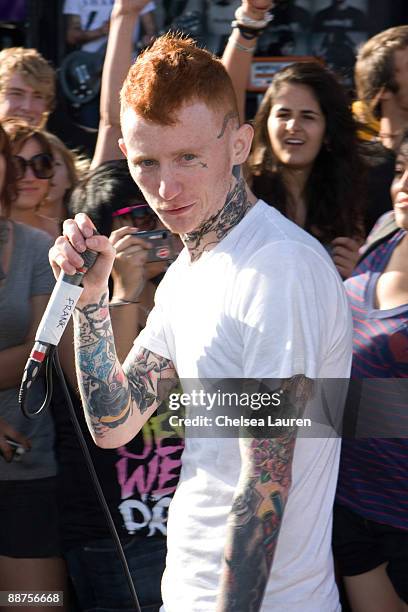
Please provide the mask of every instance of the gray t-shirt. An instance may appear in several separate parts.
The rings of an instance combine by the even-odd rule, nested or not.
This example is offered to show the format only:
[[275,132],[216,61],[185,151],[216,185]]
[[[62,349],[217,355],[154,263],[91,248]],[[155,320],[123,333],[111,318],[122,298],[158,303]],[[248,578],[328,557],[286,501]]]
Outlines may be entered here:
[[[13,222],[14,233],[13,248],[8,274],[0,290],[0,351],[24,343],[31,324],[31,297],[51,293],[55,282],[48,261],[48,251],[52,241],[46,233],[23,224]],[[49,410],[36,420],[29,420],[22,414],[18,401],[19,387],[0,390],[0,416],[29,438],[32,444],[32,449],[23,455],[20,461],[7,462],[0,456],[0,480],[28,480],[48,477],[55,475],[57,470],[54,449],[55,432],[51,415]]]

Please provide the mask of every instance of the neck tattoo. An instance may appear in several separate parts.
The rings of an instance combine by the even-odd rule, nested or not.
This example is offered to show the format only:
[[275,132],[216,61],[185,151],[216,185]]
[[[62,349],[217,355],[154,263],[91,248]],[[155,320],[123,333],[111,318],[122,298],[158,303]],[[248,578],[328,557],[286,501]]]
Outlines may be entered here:
[[[204,250],[208,250],[222,240],[243,218],[252,205],[247,196],[246,185],[244,178],[239,174],[237,180],[227,196],[224,206],[210,218],[206,220],[200,228],[183,236],[183,241],[187,247],[190,253],[191,261],[197,260]],[[237,172],[234,167],[233,171],[234,177]]]

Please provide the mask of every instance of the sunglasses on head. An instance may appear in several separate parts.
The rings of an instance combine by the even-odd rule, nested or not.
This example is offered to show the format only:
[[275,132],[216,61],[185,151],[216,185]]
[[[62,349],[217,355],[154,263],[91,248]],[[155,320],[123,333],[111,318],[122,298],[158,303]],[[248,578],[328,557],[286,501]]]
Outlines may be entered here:
[[30,167],[35,177],[39,179],[51,179],[54,173],[53,162],[52,157],[45,153],[41,153],[32,157],[28,160],[20,156],[16,155],[13,156],[13,162],[16,174],[16,179],[19,180],[25,177],[27,167]]
[[157,217],[152,209],[147,205],[143,204],[141,205],[137,205],[125,207],[116,211],[111,214],[113,218],[122,216],[126,215],[130,215],[133,223],[137,228],[145,230],[150,230],[155,228],[157,224]]

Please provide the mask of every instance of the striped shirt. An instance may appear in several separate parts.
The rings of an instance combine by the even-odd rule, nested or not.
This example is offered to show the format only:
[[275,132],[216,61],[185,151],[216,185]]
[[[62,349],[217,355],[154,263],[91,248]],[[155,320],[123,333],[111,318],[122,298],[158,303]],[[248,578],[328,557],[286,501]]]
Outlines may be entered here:
[[336,501],[368,519],[408,531],[408,304],[386,310],[377,310],[375,302],[375,288],[379,277],[385,268],[396,246],[407,233],[400,229],[396,234],[373,250],[356,269],[352,277],[345,282],[346,288],[351,304],[354,324],[352,379],[360,379],[361,383],[355,433],[356,439],[344,439],[343,443]]

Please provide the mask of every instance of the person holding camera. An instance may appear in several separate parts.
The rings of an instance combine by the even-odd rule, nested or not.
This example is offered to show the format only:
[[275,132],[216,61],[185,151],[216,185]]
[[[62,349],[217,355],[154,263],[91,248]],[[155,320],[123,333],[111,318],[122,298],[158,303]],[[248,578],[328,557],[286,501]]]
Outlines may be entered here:
[[[167,430],[163,424],[163,415],[152,418],[132,441],[118,449],[102,450],[93,444],[86,425],[81,404],[76,393],[72,391],[71,396],[99,479],[122,543],[143,612],[158,612],[161,605],[160,583],[164,569],[166,553],[167,512],[177,484],[181,465],[182,441],[174,428]],[[148,262],[152,253],[151,242],[137,237],[140,231],[154,233],[161,224],[131,177],[125,159],[103,163],[84,177],[73,193],[70,202],[70,215],[80,211],[89,215],[101,235],[108,237],[116,252],[110,283],[110,311],[115,331],[119,361],[123,361],[131,348],[134,338],[144,326],[148,313],[153,307],[155,290],[168,264],[168,260]],[[132,603],[123,572],[102,513],[66,410],[62,407],[56,413],[60,475],[61,499],[60,508],[64,554],[79,607],[83,611],[102,608],[106,610],[131,609]]]

